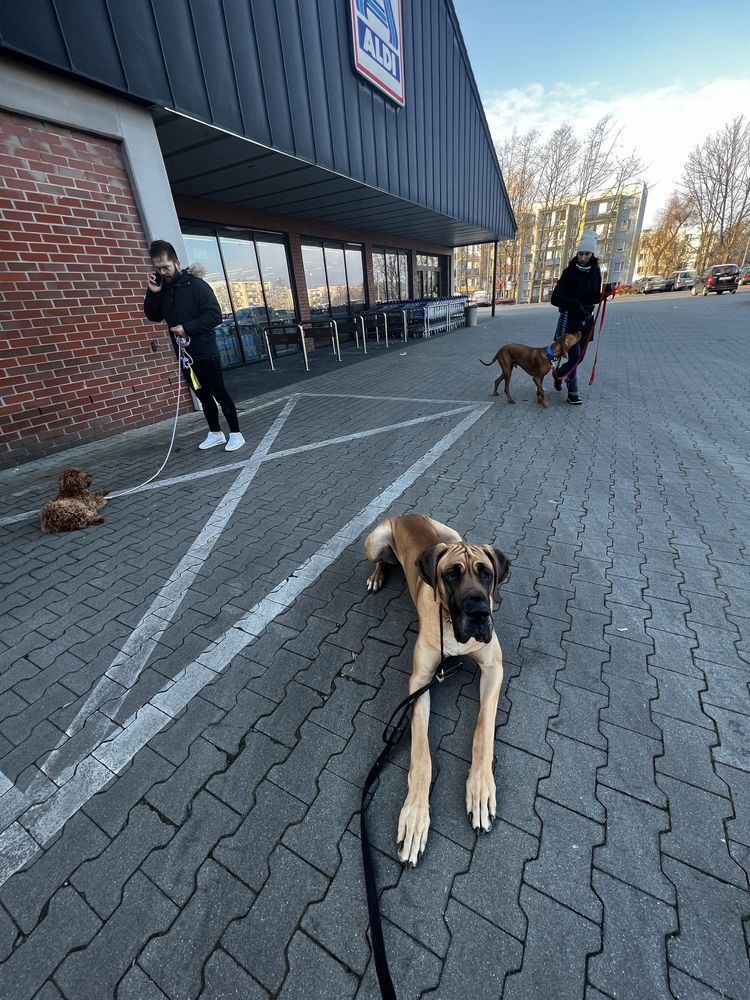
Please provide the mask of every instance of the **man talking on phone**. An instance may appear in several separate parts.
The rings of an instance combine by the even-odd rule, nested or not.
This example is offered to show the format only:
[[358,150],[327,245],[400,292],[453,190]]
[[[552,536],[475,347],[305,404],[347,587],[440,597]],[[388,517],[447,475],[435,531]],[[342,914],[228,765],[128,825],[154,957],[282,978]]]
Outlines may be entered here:
[[[148,287],[143,306],[146,317],[153,322],[165,321],[173,338],[182,338],[188,342],[187,350],[192,358],[192,371],[200,387],[191,386],[201,402],[209,430],[206,438],[198,446],[202,451],[224,444],[225,451],[232,452],[242,447],[246,442],[240,431],[236,407],[224,383],[214,329],[223,319],[217,298],[209,284],[201,278],[182,269],[174,247],[167,241],[155,239],[148,248],[154,270],[147,276]],[[221,429],[217,402],[221,408],[229,428],[228,441]]]

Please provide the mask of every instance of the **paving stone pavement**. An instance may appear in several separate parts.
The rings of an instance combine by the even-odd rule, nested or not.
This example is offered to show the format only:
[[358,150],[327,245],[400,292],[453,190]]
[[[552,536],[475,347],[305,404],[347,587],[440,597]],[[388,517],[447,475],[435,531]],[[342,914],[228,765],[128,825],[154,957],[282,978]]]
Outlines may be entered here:
[[383,724],[404,694],[415,635],[414,612],[398,572],[376,596],[365,593],[364,533],[383,514],[421,510],[507,552],[513,565],[495,618],[507,668],[495,735],[498,817],[492,832],[477,838],[464,815],[464,788],[478,703],[477,683],[465,673],[438,689],[432,700],[433,791],[428,852],[414,871],[398,864],[394,830],[406,786],[408,736],[380,778],[371,820],[388,956],[399,998],[742,1000],[750,996],[750,698],[750,560],[742,528],[750,508],[750,416],[746,366],[750,288],[734,296],[704,299],[679,294],[616,300],[608,311],[595,382],[576,409],[548,384],[549,409],[536,405],[531,380],[516,370],[513,408],[490,394],[497,372],[480,367],[505,340],[548,343],[556,316],[549,306],[515,307],[451,335],[371,350],[363,362],[296,375],[290,359],[275,389],[249,371],[232,375],[248,446],[242,453],[197,452],[202,416],[181,417],[174,456],[154,485],[109,502],[104,526],[66,535],[42,535],[37,516],[63,466],[80,463],[113,492],[142,482],[157,469],[170,436],[167,422],[0,473],[3,496],[0,616],[0,997],[105,1000],[283,998],[368,1000],[379,995],[369,944],[360,852],[359,805],[362,783],[379,749]]

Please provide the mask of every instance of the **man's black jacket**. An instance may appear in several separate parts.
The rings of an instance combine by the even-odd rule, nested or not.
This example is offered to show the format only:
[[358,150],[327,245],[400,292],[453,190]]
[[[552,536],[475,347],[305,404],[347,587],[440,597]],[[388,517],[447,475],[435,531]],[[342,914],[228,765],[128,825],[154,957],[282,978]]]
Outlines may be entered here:
[[166,321],[168,327],[182,325],[190,339],[189,352],[195,360],[219,357],[214,329],[222,320],[222,314],[217,298],[208,283],[186,271],[180,271],[176,282],[169,284],[164,281],[159,292],[147,291],[143,308],[148,319],[154,322]]

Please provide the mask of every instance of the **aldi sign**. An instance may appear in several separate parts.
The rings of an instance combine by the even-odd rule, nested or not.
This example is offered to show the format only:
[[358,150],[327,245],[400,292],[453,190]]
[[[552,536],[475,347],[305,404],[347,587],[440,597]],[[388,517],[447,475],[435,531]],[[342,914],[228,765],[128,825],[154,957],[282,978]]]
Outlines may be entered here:
[[400,105],[404,107],[403,43],[401,9],[401,0],[350,0],[355,67],[360,74]]

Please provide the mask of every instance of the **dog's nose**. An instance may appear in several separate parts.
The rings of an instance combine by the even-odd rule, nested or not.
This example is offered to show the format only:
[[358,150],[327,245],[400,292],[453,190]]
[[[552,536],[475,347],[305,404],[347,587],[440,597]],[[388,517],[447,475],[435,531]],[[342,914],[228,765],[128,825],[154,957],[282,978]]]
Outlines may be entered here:
[[463,603],[464,612],[471,617],[486,617],[490,612],[489,602],[486,595],[482,593],[468,594]]

